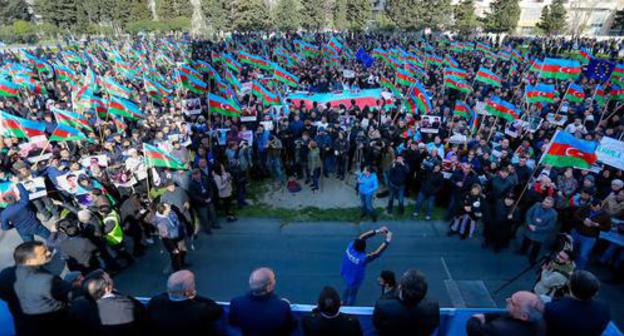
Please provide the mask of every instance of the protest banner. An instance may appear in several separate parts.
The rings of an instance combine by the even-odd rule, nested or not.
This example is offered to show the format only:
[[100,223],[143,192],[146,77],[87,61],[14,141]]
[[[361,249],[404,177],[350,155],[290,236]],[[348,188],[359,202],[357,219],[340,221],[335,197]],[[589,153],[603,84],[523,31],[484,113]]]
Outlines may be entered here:
[[602,138],[600,143],[596,150],[596,154],[598,158],[598,161],[618,169],[624,170],[624,142],[623,142],[606,136]]

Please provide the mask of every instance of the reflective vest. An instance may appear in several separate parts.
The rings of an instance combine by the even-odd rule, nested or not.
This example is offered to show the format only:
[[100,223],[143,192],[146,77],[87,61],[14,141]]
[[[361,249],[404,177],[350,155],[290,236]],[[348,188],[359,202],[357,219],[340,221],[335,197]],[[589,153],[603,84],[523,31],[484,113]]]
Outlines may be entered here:
[[114,226],[112,230],[105,234],[105,239],[109,245],[114,246],[120,244],[123,240],[123,231],[121,227],[121,220],[119,214],[113,210],[108,214],[104,217],[103,222],[114,221]]

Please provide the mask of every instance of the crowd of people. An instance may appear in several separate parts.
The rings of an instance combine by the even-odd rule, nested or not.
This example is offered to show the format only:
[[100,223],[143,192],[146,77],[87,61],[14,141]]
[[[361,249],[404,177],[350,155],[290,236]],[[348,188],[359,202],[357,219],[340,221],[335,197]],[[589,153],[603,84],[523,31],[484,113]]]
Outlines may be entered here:
[[[248,181],[272,181],[294,193],[306,183],[313,192],[319,192],[321,179],[347,180],[354,176],[363,217],[378,219],[375,203],[385,194],[388,214],[404,214],[408,196],[416,199],[413,217],[431,221],[436,205],[446,207],[450,236],[483,238],[483,247],[498,252],[509,247],[513,238],[520,238],[518,253],[528,254],[529,263],[537,264],[562,232],[568,244],[544,265],[536,294],[559,298],[576,270],[585,270],[592,262],[593,251],[600,254],[595,261],[613,270],[613,282],[622,281],[624,252],[619,244],[599,240],[601,233],[624,230],[624,171],[601,163],[593,170],[540,164],[540,159],[558,128],[580,139],[599,142],[603,136],[622,140],[624,124],[618,98],[597,100],[598,89],[616,92],[617,82],[587,69],[574,80],[544,79],[533,65],[548,57],[569,58],[579,49],[617,61],[622,44],[616,40],[523,38],[472,38],[386,33],[282,35],[234,34],[221,41],[196,40],[185,36],[135,36],[119,38],[89,38],[64,46],[0,52],[0,123],[2,134],[0,153],[1,224],[4,231],[15,229],[23,241],[45,240],[46,251],[61,254],[70,272],[93,276],[96,300],[110,296],[112,276],[135,262],[156,239],[170,255],[170,273],[188,268],[186,257],[199,233],[212,234],[227,222],[237,221],[236,211],[248,205],[246,199]],[[431,106],[428,115],[440,117],[439,122],[425,122],[424,111],[407,107],[409,87],[399,85],[396,63],[421,64],[411,80],[424,84]],[[374,104],[361,105],[356,99],[338,104],[295,102],[287,97],[294,91],[340,95],[380,87],[385,91]],[[469,118],[454,112],[460,100],[476,111],[487,99],[497,96],[523,110],[522,125],[484,112]],[[557,93],[553,103],[527,103],[525,87],[539,83],[553,84]],[[473,85],[468,93],[445,86],[445,73],[451,68],[465,72]],[[483,65],[501,78],[500,86],[472,80]],[[288,69],[298,82],[286,86],[277,76],[272,64]],[[578,102],[564,98],[572,82],[582,88],[584,98]],[[361,279],[355,277],[342,299],[352,305]],[[363,246],[352,245],[353,258],[369,262]],[[353,55],[358,49],[376,57],[371,63]],[[336,301],[335,290],[326,289],[324,302]],[[394,81],[401,92],[391,92],[383,79]],[[32,302],[34,308],[23,312],[37,315],[43,302]],[[59,291],[72,292],[50,275]],[[428,60],[450,56],[445,65]],[[211,95],[225,97],[216,107]],[[516,300],[536,301],[522,293]],[[479,318],[482,327],[489,324],[489,318]]]

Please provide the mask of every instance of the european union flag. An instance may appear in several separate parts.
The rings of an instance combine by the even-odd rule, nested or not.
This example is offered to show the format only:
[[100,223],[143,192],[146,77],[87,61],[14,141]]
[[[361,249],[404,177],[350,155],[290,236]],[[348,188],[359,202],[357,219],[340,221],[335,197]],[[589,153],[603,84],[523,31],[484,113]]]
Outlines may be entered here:
[[373,64],[375,60],[368,54],[366,52],[363,48],[361,48],[357,51],[356,55],[356,59],[362,63],[366,68],[370,67]]
[[585,71],[585,76],[591,79],[597,79],[602,83],[606,81],[611,75],[614,69],[615,64],[607,60],[595,58],[590,60],[590,61]]

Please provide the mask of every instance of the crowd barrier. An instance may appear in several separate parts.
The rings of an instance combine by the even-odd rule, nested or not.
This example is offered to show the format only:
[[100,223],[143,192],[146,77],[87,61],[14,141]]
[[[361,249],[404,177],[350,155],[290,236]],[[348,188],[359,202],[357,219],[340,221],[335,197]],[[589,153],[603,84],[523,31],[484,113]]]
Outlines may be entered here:
[[[466,334],[465,329],[466,323],[471,316],[478,313],[502,312],[502,309],[459,308],[440,308],[440,325],[433,335],[438,336],[448,335],[453,336]],[[375,336],[376,333],[372,323],[373,307],[344,307],[340,310],[345,313],[357,316],[361,324],[365,336]],[[7,306],[5,302],[0,300],[0,336],[10,336],[14,335],[13,322]],[[314,305],[292,304],[291,306],[294,313],[298,319],[313,309]],[[602,336],[618,336],[623,335],[618,329],[612,321]],[[224,318],[220,323],[223,323],[229,335],[236,336],[241,333],[236,329],[227,325]],[[226,311],[225,317],[229,308],[229,303],[219,302]],[[299,327],[293,335],[298,336],[303,334],[300,328],[301,324],[299,323]],[[145,304],[149,299],[147,298],[137,298]]]

